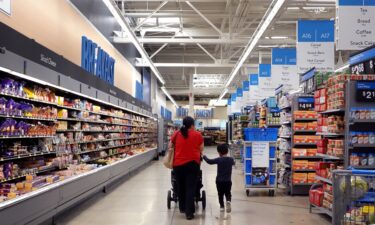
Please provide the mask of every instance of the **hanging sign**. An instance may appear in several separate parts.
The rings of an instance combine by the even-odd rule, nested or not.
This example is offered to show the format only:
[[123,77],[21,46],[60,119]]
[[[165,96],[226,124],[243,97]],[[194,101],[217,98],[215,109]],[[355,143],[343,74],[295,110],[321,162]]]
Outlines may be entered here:
[[337,50],[361,50],[367,47],[371,46],[375,44],[375,0],[337,0],[337,41]]
[[272,48],[272,65],[271,69],[272,79],[276,85],[276,86],[283,85],[286,91],[298,89],[299,85],[299,78],[297,73],[296,56],[296,48]]
[[367,82],[363,81],[363,82],[358,81],[356,84],[356,98],[358,102],[375,102],[375,82]]
[[249,88],[250,83],[249,85],[249,80],[245,80],[245,82],[244,80],[242,84],[243,92],[243,102],[244,106],[246,106],[250,105],[250,101],[249,96],[250,98],[249,94],[250,94],[249,92],[250,88],[249,90],[250,86]]
[[259,64],[259,88],[261,91],[263,97],[266,98],[272,96],[273,96],[275,87],[274,86],[271,73],[271,64]]
[[241,109],[243,106],[243,89],[241,88],[237,88],[236,94],[237,96],[236,102],[238,110],[241,111]]
[[11,0],[0,0],[0,11],[1,11],[7,14],[7,15],[11,15]]
[[334,52],[334,21],[324,20],[315,21],[313,20],[299,20],[297,28],[297,73],[301,74],[315,67],[317,71],[324,72],[333,72],[335,64],[334,61],[335,57]]
[[252,142],[252,156],[253,168],[257,168],[261,167],[263,168],[265,167],[269,167],[269,142]]
[[249,96],[250,104],[254,104],[258,101],[262,99],[264,99],[263,98],[260,92],[259,87],[259,79],[258,74],[250,74],[249,77],[250,82],[249,91]]

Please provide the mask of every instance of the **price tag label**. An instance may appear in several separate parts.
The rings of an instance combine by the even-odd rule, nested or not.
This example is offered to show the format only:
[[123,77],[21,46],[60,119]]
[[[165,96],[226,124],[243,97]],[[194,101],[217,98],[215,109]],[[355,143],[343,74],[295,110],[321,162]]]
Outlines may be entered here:
[[365,62],[365,74],[375,74],[375,58],[370,60],[369,60]]
[[365,63],[359,63],[359,64],[351,66],[350,69],[352,74],[365,74]]
[[360,81],[362,82],[357,82],[356,87],[356,98],[358,102],[375,102],[375,82],[370,82]]
[[314,110],[314,98],[310,97],[299,97],[298,102],[298,109],[304,111],[310,111]]
[[280,117],[280,110],[276,108],[272,108],[271,110],[270,108],[270,112],[272,116],[273,117]]

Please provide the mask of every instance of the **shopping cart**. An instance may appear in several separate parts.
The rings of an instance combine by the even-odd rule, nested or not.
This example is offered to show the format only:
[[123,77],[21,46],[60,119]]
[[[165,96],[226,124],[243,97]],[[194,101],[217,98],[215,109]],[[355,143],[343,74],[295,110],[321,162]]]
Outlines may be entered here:
[[333,174],[333,213],[333,225],[364,225],[375,224],[375,171],[371,170],[336,170]]
[[[171,181],[172,187],[169,191],[168,189],[167,198],[167,208],[170,209],[171,209],[171,203],[172,201],[176,203],[178,202],[177,183],[177,181],[173,169],[171,172]],[[202,203],[202,209],[205,210],[206,206],[206,193],[204,189],[201,193],[201,190],[203,188],[202,171],[202,170],[200,170],[198,177],[196,188],[196,192],[195,199],[196,205],[200,200]]]

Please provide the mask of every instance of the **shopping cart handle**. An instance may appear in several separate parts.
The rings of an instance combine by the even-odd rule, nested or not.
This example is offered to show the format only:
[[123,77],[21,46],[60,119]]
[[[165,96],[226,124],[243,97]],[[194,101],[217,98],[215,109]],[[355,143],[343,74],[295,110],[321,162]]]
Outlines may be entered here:
[[359,170],[353,169],[352,172],[352,174],[357,175],[375,175],[375,170]]

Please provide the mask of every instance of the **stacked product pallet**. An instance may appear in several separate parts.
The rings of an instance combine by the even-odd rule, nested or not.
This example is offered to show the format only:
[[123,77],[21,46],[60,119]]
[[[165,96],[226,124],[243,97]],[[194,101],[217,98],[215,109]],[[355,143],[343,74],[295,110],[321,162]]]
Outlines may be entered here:
[[10,75],[2,74],[0,84],[0,201],[10,200],[68,178],[94,170],[101,165],[108,165],[134,155],[156,148],[156,132],[157,126],[155,120],[136,113],[130,112],[108,104],[76,95],[67,91],[62,92],[57,89],[19,78],[15,78]]

